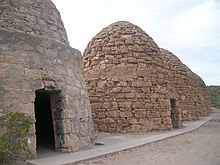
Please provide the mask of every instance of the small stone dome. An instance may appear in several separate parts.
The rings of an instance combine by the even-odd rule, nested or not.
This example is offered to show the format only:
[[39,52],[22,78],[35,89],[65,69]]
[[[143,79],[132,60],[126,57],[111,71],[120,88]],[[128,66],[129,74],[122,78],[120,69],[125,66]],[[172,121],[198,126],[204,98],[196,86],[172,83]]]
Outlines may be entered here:
[[2,2],[1,0],[0,11],[1,16],[0,19],[0,28],[2,29],[21,32],[39,36],[51,38],[62,43],[63,43],[67,44],[68,42],[67,35],[59,12],[56,8],[54,4],[49,0],[3,0]]
[[199,107],[204,107],[206,113],[200,115],[206,115],[209,111],[210,104],[207,106],[198,101],[201,106],[196,107],[192,98],[198,90],[195,86],[191,77],[192,73],[177,57],[167,50],[159,48],[152,38],[148,35],[140,28],[128,22],[121,21],[112,24],[102,30],[90,41],[83,54],[83,71],[84,77],[87,83],[94,122],[96,130],[106,132],[116,133],[133,132],[146,132],[154,130],[165,130],[182,127],[182,121],[197,119],[197,115],[200,111]]

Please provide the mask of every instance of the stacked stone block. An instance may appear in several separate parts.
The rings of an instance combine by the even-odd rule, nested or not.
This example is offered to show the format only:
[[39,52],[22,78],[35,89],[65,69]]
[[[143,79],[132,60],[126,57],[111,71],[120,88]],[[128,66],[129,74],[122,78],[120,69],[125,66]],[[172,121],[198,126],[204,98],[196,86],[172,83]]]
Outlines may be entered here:
[[62,43],[64,44],[68,44],[67,34],[66,33],[59,11],[58,11],[53,3],[51,3],[51,0],[18,0],[20,1],[12,0],[3,0],[1,1],[0,10],[1,17],[0,22],[0,28],[9,31],[15,31],[43,37],[45,38],[49,38]]
[[24,0],[18,1],[9,0],[5,1],[3,0],[0,7],[1,11],[0,30],[0,108],[2,112],[11,111],[17,111],[26,113],[26,115],[31,117],[33,121],[30,132],[30,150],[33,156],[36,155],[36,144],[34,103],[36,96],[35,92],[40,90],[49,92],[50,96],[54,119],[55,137],[56,142],[55,147],[57,151],[66,152],[72,152],[84,148],[93,144],[93,125],[89,100],[87,93],[87,88],[83,78],[81,69],[82,59],[81,53],[77,50],[70,47],[67,40],[66,33],[61,20],[59,13],[51,1],[47,0],[28,1]]
[[211,111],[210,104],[211,106],[210,98],[206,89],[205,83],[203,81],[199,76],[194,73],[185,65],[172,53],[167,50],[163,49],[160,49],[161,55],[163,56],[165,64],[168,64],[170,69],[174,73],[173,77],[175,77],[173,83],[175,83],[176,92],[178,93],[178,99],[181,106],[180,105],[183,120],[185,121],[190,120],[197,120],[199,117],[208,115]]
[[[163,49],[160,49],[150,36],[149,36],[140,28],[128,22],[121,21],[112,24],[99,32],[89,43],[83,54],[83,71],[84,77],[87,83],[92,110],[93,117],[96,130],[100,131],[117,133],[130,132],[146,132],[156,130],[165,130],[173,128],[171,114],[171,100],[175,100],[176,104],[176,118],[178,119],[177,126],[182,127],[182,120],[192,120],[198,113],[193,109],[189,109],[192,104],[191,100],[195,95],[191,92],[193,87],[193,93],[198,92],[193,82],[196,76],[171,53]],[[210,106],[209,102],[206,102],[207,106],[203,106],[205,110],[201,115],[208,114]],[[197,80],[200,85],[199,89],[204,88],[202,80]],[[182,115],[185,109],[187,109],[187,117]],[[202,90],[201,95],[206,95],[205,90]],[[196,110],[200,112],[201,109]]]

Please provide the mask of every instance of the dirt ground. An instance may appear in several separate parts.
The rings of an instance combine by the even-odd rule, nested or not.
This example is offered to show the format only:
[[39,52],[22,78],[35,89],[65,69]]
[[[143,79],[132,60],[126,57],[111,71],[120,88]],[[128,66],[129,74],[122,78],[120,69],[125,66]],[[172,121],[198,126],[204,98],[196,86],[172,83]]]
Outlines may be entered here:
[[107,156],[104,156],[84,162],[79,163],[78,165],[220,165],[220,110],[217,110],[214,119],[208,122],[198,129],[194,131],[181,135],[150,144],[127,151],[122,152]]

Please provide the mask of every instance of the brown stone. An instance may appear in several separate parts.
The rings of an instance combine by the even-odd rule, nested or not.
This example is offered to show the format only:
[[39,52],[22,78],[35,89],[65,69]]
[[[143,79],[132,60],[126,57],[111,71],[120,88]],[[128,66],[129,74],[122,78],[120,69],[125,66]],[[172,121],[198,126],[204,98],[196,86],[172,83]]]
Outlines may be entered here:
[[103,103],[95,103],[95,102],[91,104],[95,109],[97,109],[101,108],[102,104]]
[[131,92],[131,88],[130,87],[127,87],[123,88],[121,92],[124,93],[126,93]]
[[120,93],[122,89],[121,87],[116,87],[112,89],[112,92],[116,93]]
[[105,112],[107,113],[107,117],[114,118],[118,117],[118,112],[116,111],[111,111],[113,110]]
[[104,102],[102,106],[103,110],[104,109],[110,108],[110,103],[108,102]]
[[103,119],[103,122],[109,124],[113,124],[114,122],[115,121],[111,118],[107,118]]
[[141,109],[145,107],[145,103],[143,102],[133,102],[132,104],[132,108],[137,109]]
[[138,63],[137,58],[132,57],[128,57],[128,63],[137,63],[137,61]]
[[103,88],[106,82],[105,81],[101,81],[97,83],[97,87],[99,88]]
[[111,104],[112,108],[118,108],[118,103],[116,102],[112,102],[112,106]]
[[1,67],[0,78],[2,79],[3,78],[7,78],[9,75],[9,68],[7,67]]
[[[205,88],[205,85],[201,78],[194,73],[178,59],[175,55],[168,51],[159,47],[149,35],[137,26],[125,21],[120,21],[110,25],[105,28],[92,39],[83,53],[83,72],[85,80],[88,84],[90,99],[91,103],[96,102],[104,103],[108,102],[111,107],[99,109],[92,105],[92,110],[98,114],[104,111],[108,117],[117,123],[109,129],[104,129],[107,131],[116,131],[120,133],[139,131],[146,132],[153,130],[167,130],[173,127],[181,128],[183,121],[198,119],[198,116],[203,116],[208,114],[211,110],[211,104],[209,96]],[[94,119],[94,123],[99,125],[104,123],[108,128],[110,123],[103,121],[96,120],[97,115]],[[102,85],[95,85],[105,81],[104,89]]]
[[125,98],[135,98],[135,93],[126,93],[125,96]]
[[145,118],[146,116],[146,111],[144,110],[137,110],[136,112],[135,110],[134,116],[137,118]]
[[137,118],[130,118],[129,121],[131,124],[138,124],[138,122]]
[[125,112],[120,112],[120,117],[133,117],[133,114],[132,113],[128,111],[123,111]]
[[119,106],[120,107],[124,108],[128,108],[131,107],[131,102],[126,101],[128,102],[125,101],[123,102],[118,102]]
[[140,125],[136,125],[134,123],[131,127],[133,128],[131,128],[132,132],[139,132],[141,130],[141,126]]
[[102,132],[107,132],[108,130],[108,129],[107,125],[101,124],[99,125],[98,126],[99,130]]
[[[21,0],[17,1],[1,1],[1,6],[8,6],[1,11],[0,26],[0,82],[0,111],[6,112],[10,110],[24,113],[31,118],[32,122],[28,137],[31,142],[29,146],[30,153],[32,157],[36,157],[37,153],[37,145],[41,145],[39,139],[41,135],[38,130],[43,130],[48,139],[55,138],[54,149],[61,152],[73,152],[89,146],[93,144],[94,130],[92,119],[91,109],[86,86],[81,69],[82,57],[80,52],[76,49],[70,47],[65,29],[59,12],[50,0],[44,0],[32,1]],[[103,88],[105,80],[97,85]],[[98,101],[99,97],[95,94],[93,99]],[[90,61],[87,65],[88,67],[93,63]],[[100,108],[98,104],[92,104]],[[36,123],[44,123],[43,126]],[[105,112],[102,117],[105,118]],[[97,62],[92,65],[97,65]],[[52,115],[52,122],[50,119]],[[102,115],[99,114],[95,117]]]
[[117,127],[115,126],[111,127],[111,125],[108,129],[108,132],[115,133],[117,132]]
[[106,118],[106,116],[104,112],[99,112],[101,113],[98,113],[97,117],[100,119]]

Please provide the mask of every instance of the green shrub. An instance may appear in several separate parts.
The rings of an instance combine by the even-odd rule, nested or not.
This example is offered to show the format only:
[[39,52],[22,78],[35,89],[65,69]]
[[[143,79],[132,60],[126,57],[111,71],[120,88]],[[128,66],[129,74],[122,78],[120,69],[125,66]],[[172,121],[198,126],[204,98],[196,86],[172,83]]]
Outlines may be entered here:
[[31,120],[27,117],[26,117],[24,113],[14,112],[7,112],[3,113],[0,113],[0,164],[8,162],[10,160],[15,160],[21,157],[26,157],[30,156],[30,153],[28,147],[28,135],[31,124]]
[[207,86],[207,88],[211,98],[212,104],[213,107],[220,108],[220,86],[214,85],[210,85],[212,86]]

